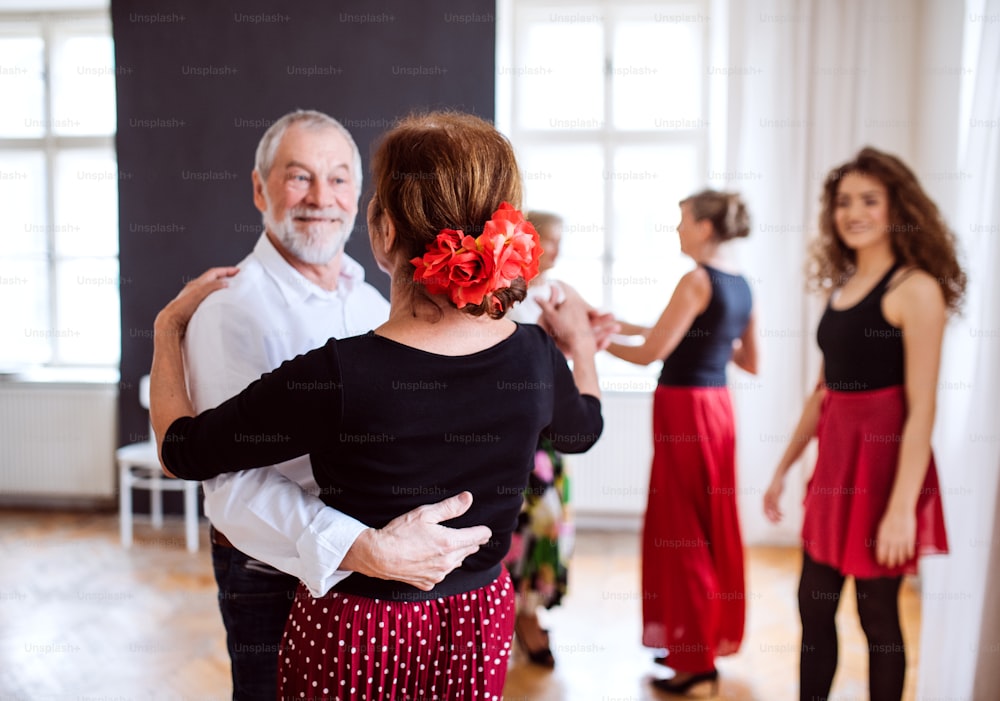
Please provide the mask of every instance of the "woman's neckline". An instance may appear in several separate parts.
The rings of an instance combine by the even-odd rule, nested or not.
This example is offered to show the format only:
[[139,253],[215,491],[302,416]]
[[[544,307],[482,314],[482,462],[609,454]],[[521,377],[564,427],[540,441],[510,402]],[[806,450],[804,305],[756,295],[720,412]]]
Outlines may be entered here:
[[[832,294],[827,306],[831,311],[838,312],[845,312],[853,310],[859,307],[865,303],[881,288],[885,286],[899,267],[898,262],[894,262],[887,271],[858,301],[853,304],[843,308],[837,308],[834,304],[834,297]],[[838,294],[844,288],[839,288],[834,294]]]
[[453,355],[449,354],[444,354],[420,348],[379,334],[374,330],[370,330],[367,335],[379,340],[401,348],[436,358],[446,358],[450,359],[459,358],[472,358],[477,356],[495,351],[505,344],[511,341],[520,331],[521,325],[515,322],[513,331],[507,336],[502,338],[492,345],[474,352]]
[[743,275],[739,272],[731,272],[720,268],[714,265],[703,263],[698,263],[702,267],[713,272],[733,277],[740,277]]

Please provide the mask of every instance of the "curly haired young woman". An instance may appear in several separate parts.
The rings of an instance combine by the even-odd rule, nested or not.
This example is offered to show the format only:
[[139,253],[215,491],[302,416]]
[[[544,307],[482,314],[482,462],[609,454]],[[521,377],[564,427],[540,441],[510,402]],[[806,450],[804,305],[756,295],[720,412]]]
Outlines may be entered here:
[[765,515],[775,523],[781,518],[779,503],[786,474],[814,435],[818,438],[818,458],[804,498],[803,565],[798,595],[802,629],[800,661],[800,700],[827,699],[838,662],[835,618],[845,577],[854,576],[859,618],[869,644],[869,688],[872,701],[898,701],[903,693],[906,659],[898,612],[898,596],[902,575],[916,572],[918,555],[948,552],[936,470],[930,444],[942,340],[948,313],[958,310],[967,280],[957,261],[954,238],[912,171],[895,156],[866,147],[851,160],[832,170],[824,183],[819,241],[813,256],[812,282],[830,296],[816,334],[824,360],[816,388],[809,398],[764,498]]

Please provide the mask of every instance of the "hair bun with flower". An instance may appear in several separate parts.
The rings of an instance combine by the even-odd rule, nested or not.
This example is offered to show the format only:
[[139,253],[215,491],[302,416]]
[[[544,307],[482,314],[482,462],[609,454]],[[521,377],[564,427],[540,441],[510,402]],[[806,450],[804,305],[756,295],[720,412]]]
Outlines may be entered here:
[[[519,278],[524,278],[525,284],[537,276],[542,249],[537,231],[521,212],[504,201],[486,223],[481,234],[474,238],[460,230],[442,229],[435,239],[427,245],[425,255],[409,260],[415,266],[414,281],[424,284],[430,294],[446,294],[459,310],[468,305],[481,305],[486,298],[503,289]],[[500,301],[494,298],[494,306],[500,306]]]

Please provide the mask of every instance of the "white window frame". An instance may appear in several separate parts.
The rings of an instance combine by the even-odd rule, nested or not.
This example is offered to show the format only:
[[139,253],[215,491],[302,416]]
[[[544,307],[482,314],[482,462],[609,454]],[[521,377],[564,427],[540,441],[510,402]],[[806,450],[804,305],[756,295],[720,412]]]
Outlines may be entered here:
[[[46,241],[45,262],[48,292],[47,307],[48,319],[45,326],[51,329],[60,329],[67,326],[59,307],[57,266],[60,261],[101,258],[108,260],[118,260],[118,255],[110,256],[58,255],[56,243],[55,165],[59,154],[74,150],[97,149],[110,151],[117,158],[114,133],[106,135],[57,135],[54,128],[53,105],[53,48],[55,41],[55,26],[70,24],[90,24],[106,32],[106,36],[112,37],[112,27],[109,9],[85,9],[78,10],[58,10],[34,12],[9,12],[0,10],[0,35],[12,36],[3,31],[17,24],[34,24],[38,26],[44,47],[43,58],[43,121],[44,134],[36,137],[14,137],[0,136],[0,153],[19,151],[42,153],[45,165],[44,226]],[[109,363],[87,364],[66,361],[61,346],[60,334],[54,332],[47,339],[50,349],[50,358],[42,367],[117,369],[121,359]]]
[[[614,22],[638,8],[665,14],[694,11],[700,16],[702,65],[706,67],[724,60],[720,30],[725,13],[721,0],[568,0],[497,0],[496,122],[499,129],[509,137],[520,154],[538,146],[560,144],[601,145],[605,171],[613,169],[615,150],[622,146],[687,144],[695,149],[699,181],[692,183],[692,190],[710,186],[710,170],[724,158],[725,128],[722,120],[726,88],[724,80],[710,81],[707,75],[703,76],[701,90],[701,112],[704,123],[676,129],[616,129],[613,122],[612,105],[614,70],[611,58],[614,54]],[[536,12],[542,7],[570,15],[577,8],[596,6],[602,19],[604,42],[604,117],[601,125],[593,129],[528,129],[517,123],[518,107],[517,72],[499,68],[524,65],[523,54],[519,54],[518,39],[523,33],[518,14],[523,9]],[[603,249],[598,256],[602,275],[600,299],[590,299],[591,303],[616,312],[629,321],[653,322],[656,318],[636,319],[636,310],[615,308],[615,236],[613,184],[606,179],[603,189]],[[614,386],[614,376],[641,376],[650,382],[638,382],[634,389],[647,390],[658,371],[658,363],[644,369],[601,355],[597,358]],[[657,316],[665,305],[664,301],[653,305]],[[680,266],[694,267],[685,260]],[[667,203],[667,207],[676,208],[676,203]],[[668,216],[675,223],[679,216]]]

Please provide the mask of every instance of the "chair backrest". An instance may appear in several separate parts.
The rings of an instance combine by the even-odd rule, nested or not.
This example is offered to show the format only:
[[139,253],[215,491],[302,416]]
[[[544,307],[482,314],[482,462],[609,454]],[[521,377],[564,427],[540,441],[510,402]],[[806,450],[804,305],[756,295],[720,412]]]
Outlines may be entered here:
[[141,377],[139,383],[139,399],[141,406],[148,410],[150,405],[150,377],[148,374]]
[[[148,414],[150,403],[150,377],[148,374],[141,377],[139,383],[139,388],[138,393],[141,406],[145,408]],[[149,423],[149,442],[154,443],[154,445],[156,440],[151,421]]]

